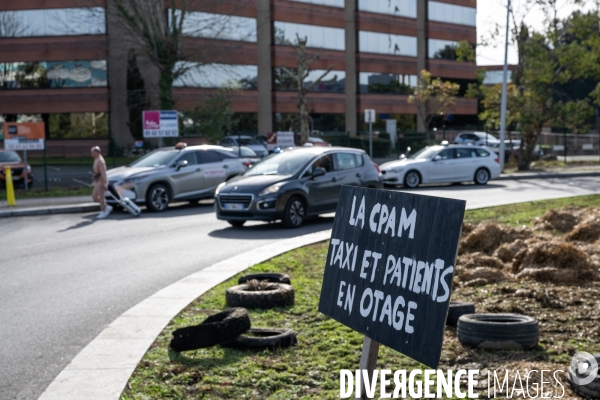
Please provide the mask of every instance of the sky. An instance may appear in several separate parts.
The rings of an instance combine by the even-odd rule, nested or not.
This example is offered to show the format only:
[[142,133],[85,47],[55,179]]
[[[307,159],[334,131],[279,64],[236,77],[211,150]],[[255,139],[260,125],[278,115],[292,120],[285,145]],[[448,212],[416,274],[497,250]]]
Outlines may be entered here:
[[[494,46],[485,46],[478,45],[477,54],[477,65],[502,65],[504,61],[504,43],[506,20],[506,10],[507,0],[477,0],[477,20],[478,42],[481,43],[484,38],[488,38],[495,29],[496,24],[500,27],[500,34],[494,42]],[[535,7],[527,12],[527,0],[512,0],[512,6],[518,19],[525,15],[525,22],[534,29],[538,30],[542,30],[544,25],[544,13],[539,7]],[[566,17],[577,8],[567,4],[567,0],[559,0],[560,7],[559,12],[559,17]],[[509,43],[508,60],[509,64],[515,64],[517,61],[517,52],[515,46],[510,45],[510,32],[509,34]],[[591,9],[594,5],[594,0],[586,0],[583,9],[586,10]]]

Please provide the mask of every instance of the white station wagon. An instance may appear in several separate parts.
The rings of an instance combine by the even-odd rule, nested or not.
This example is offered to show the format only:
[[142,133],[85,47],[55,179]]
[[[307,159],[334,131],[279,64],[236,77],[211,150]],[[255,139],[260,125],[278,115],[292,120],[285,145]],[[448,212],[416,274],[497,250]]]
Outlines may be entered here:
[[426,147],[408,158],[384,163],[381,167],[384,185],[403,185],[410,188],[416,188],[419,184],[436,183],[456,183],[472,181],[480,185],[484,185],[490,180],[500,176],[500,167],[498,155],[487,147],[458,145],[449,146],[434,146]]

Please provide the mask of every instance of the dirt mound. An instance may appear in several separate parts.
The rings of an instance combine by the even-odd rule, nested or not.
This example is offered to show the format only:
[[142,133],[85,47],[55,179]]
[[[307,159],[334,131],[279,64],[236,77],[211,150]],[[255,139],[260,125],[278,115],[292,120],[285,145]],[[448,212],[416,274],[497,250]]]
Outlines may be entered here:
[[565,240],[570,241],[579,241],[591,243],[598,241],[600,238],[600,217],[594,216],[588,218],[573,228],[574,229],[565,236]]
[[532,232],[525,227],[517,229],[499,225],[495,223],[484,223],[479,225],[461,241],[459,254],[478,252],[482,252],[487,254],[491,254],[500,246],[504,243],[511,243],[518,239],[525,239],[531,237]]
[[560,211],[552,209],[547,212],[541,217],[534,219],[535,229],[541,229],[556,230],[562,232],[567,232],[571,230],[578,222],[578,217],[574,213],[564,209]]
[[518,239],[511,243],[507,243],[503,244],[494,252],[493,256],[497,258],[503,262],[512,262],[514,257],[520,250],[524,248],[525,244],[525,241],[521,239]]
[[495,268],[489,267],[477,267],[472,269],[464,269],[460,270],[458,277],[460,282],[463,282],[468,285],[469,281],[477,279],[482,279],[489,283],[503,282],[507,280],[507,276],[503,270]]
[[481,253],[472,253],[460,256],[457,265],[459,269],[472,269],[480,267],[488,267],[501,270],[505,268],[504,264],[498,259]]
[[512,270],[517,280],[533,280],[541,282],[547,282],[559,284],[569,284],[584,281],[591,281],[599,279],[598,265],[594,264],[589,256],[576,246],[572,244],[554,240],[554,241],[534,243],[520,251],[516,256],[512,266]]

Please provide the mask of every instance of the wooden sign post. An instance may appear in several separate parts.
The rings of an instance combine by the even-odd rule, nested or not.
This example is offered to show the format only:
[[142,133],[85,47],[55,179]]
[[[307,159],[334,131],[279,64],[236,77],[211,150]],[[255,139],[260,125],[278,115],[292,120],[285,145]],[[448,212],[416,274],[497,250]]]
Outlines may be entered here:
[[[390,191],[344,186],[340,194],[327,259],[319,305],[320,312],[365,335],[359,368],[372,376],[380,343],[412,358],[432,368],[437,368],[440,357],[460,233],[466,205],[465,201]],[[363,387],[363,382],[357,382],[357,388]]]

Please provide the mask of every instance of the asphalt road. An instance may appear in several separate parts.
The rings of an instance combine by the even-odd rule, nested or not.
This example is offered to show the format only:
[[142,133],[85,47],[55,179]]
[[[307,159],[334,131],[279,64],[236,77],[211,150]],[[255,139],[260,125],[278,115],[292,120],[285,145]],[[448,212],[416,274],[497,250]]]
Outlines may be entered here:
[[[216,220],[211,203],[176,207],[162,214],[143,213],[137,220],[122,212],[115,212],[108,220],[96,221],[93,214],[56,215],[2,219],[0,234],[0,361],[0,399],[35,399],[79,351],[120,314],[158,290],[192,273],[219,261],[277,240],[331,228],[333,215],[317,218],[297,230],[285,230],[278,224],[250,223],[242,229],[230,228],[227,223]],[[493,182],[486,186],[462,185],[419,188],[414,193],[466,199],[470,208],[596,193],[600,193],[600,178],[572,178],[564,179]]]

